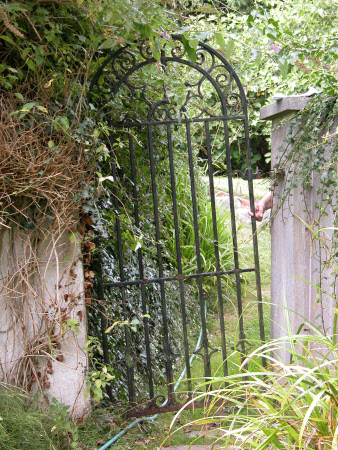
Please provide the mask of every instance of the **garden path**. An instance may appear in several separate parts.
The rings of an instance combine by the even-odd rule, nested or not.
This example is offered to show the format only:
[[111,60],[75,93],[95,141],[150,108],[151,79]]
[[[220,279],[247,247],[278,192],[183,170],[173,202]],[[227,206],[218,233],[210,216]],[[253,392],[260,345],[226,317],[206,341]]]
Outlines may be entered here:
[[[195,445],[191,446],[187,445],[182,445],[184,446],[173,446],[168,448],[171,450],[211,450],[224,449],[224,445],[223,447],[217,447],[210,445]],[[158,449],[160,449],[159,447]]]

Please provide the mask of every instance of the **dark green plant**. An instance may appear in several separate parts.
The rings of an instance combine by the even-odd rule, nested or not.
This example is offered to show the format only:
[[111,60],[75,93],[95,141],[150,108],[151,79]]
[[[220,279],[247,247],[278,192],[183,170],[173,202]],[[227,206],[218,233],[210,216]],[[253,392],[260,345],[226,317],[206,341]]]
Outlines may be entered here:
[[[191,198],[190,181],[186,173],[182,171],[177,178],[176,183],[176,190],[178,209],[178,218],[180,226],[179,232],[183,274],[189,274],[196,273],[197,267],[193,211]],[[208,197],[207,188],[200,180],[201,186],[196,197],[198,212],[198,218],[197,222],[199,235],[199,240],[201,259],[201,269],[204,273],[217,271],[215,254],[214,237],[212,210],[210,199]],[[216,206],[216,222],[218,233],[218,246],[220,270],[229,270],[232,266],[233,257],[232,248],[232,237],[230,219],[230,214],[227,210]],[[165,216],[164,245],[170,262],[177,270],[177,255],[176,248],[174,218],[171,211],[165,211]],[[212,283],[212,279],[207,279],[206,284]]]
[[71,421],[68,410],[69,406],[58,403],[54,398],[50,405],[45,404],[45,411],[40,409],[41,403],[38,399],[35,400],[26,393],[20,390],[10,390],[2,387],[0,393],[0,445],[1,449],[6,450],[20,449],[21,450],[51,450],[70,449],[78,450],[83,447],[78,443],[79,436],[76,425]]

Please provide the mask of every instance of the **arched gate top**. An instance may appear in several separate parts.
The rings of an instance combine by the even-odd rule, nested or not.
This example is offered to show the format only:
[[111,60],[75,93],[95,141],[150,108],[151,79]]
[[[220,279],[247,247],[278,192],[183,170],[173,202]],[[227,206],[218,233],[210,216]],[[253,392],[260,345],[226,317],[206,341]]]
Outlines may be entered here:
[[[199,42],[196,51],[196,64],[191,63],[182,44],[182,36],[174,35],[175,48],[165,44],[162,49],[160,62],[153,57],[149,41],[144,41],[138,45],[121,48],[108,56],[97,72],[92,81],[88,97],[90,102],[110,116],[110,122],[116,125],[132,127],[145,123],[160,123],[190,121],[198,121],[208,119],[246,119],[247,109],[245,93],[237,74],[232,67],[221,54],[203,42]],[[141,103],[136,109],[135,102]]]

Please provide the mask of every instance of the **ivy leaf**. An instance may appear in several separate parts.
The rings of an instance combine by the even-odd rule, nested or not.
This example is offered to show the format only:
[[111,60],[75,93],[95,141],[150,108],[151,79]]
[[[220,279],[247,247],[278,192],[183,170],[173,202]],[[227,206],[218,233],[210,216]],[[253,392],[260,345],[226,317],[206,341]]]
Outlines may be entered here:
[[67,117],[61,116],[60,121],[63,126],[64,130],[66,130],[66,132],[69,128],[69,121]]
[[97,388],[96,385],[93,389],[93,396],[95,400],[99,402],[102,398],[102,390],[99,388]]
[[68,238],[70,242],[71,243],[73,244],[74,243],[76,238],[75,237],[74,233],[70,233],[68,236]]
[[217,44],[223,49],[225,49],[226,44],[225,43],[224,37],[222,33],[215,33],[215,39]]
[[184,47],[191,62],[195,65],[197,57],[196,53],[196,49],[190,46],[189,40],[190,39],[185,36],[187,35],[182,35],[182,42]]
[[28,61],[27,59],[27,64],[30,69],[35,72],[36,71],[36,67],[34,63],[30,58]]
[[229,58],[230,58],[233,53],[235,46],[235,44],[233,40],[232,39],[227,41],[225,49],[224,49],[226,57]]
[[249,28],[252,28],[254,25],[254,20],[255,22],[253,15],[251,14],[250,13],[247,19],[247,24]]
[[25,112],[27,112],[31,110],[36,104],[36,102],[30,102],[26,104],[25,104],[20,111]]
[[84,397],[86,398],[90,393],[90,388],[86,388],[84,392]]
[[22,58],[25,59],[26,59],[26,58],[29,53],[31,49],[30,47],[26,47],[22,52]]
[[38,55],[35,56],[36,65],[39,66],[41,65],[44,59],[42,56]]
[[24,101],[24,98],[22,94],[20,93],[15,93],[14,95],[19,99],[23,101]]
[[288,61],[287,60],[284,62],[279,61],[279,70],[280,68],[282,78],[285,79],[288,73],[289,65]]
[[192,48],[196,50],[198,46],[198,41],[199,43],[198,39],[189,39],[189,41],[188,41],[191,48]]

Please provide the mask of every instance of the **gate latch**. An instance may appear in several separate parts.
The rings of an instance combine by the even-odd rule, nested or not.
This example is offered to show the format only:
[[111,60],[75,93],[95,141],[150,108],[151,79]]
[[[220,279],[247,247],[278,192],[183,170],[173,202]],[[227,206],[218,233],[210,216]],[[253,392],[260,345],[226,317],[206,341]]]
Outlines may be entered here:
[[[249,180],[250,178],[250,169],[248,168],[246,168],[243,173],[242,178],[245,180]],[[260,179],[262,177],[262,173],[258,171],[256,173],[252,173],[252,179]]]

